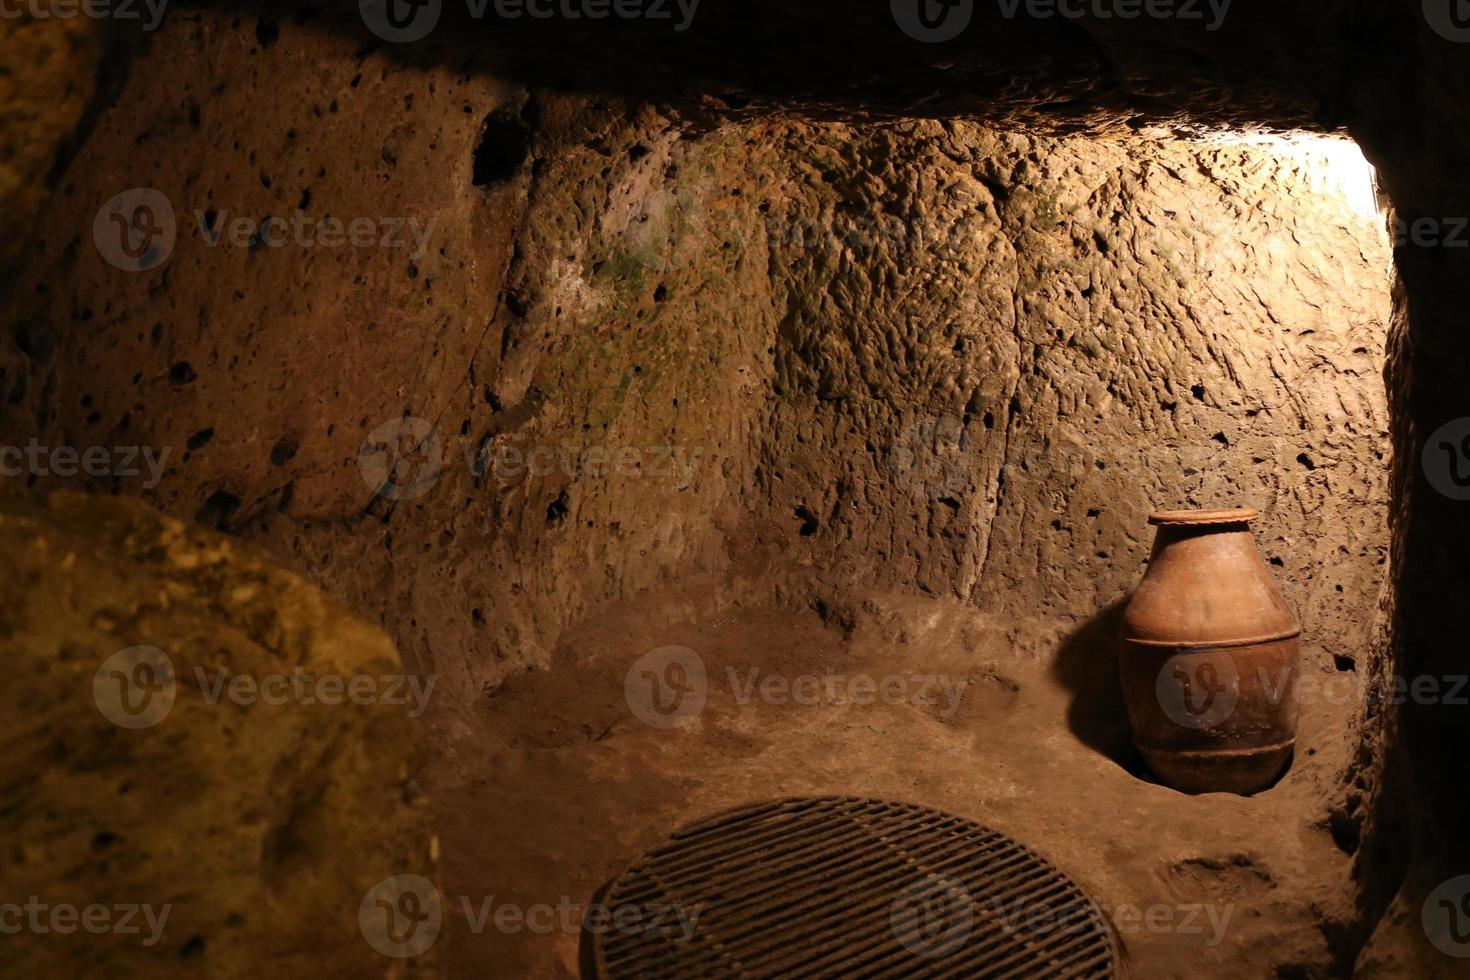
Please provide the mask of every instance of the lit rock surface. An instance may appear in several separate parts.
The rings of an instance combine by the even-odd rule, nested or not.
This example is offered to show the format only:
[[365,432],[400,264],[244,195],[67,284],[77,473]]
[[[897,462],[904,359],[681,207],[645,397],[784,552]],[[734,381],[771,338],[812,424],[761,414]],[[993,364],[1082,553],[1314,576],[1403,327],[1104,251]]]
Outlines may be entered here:
[[[225,692],[210,704],[219,678],[325,676],[385,678],[403,673],[390,642],[295,576],[275,568],[233,541],[163,516],[136,502],[57,494],[46,507],[7,502],[0,511],[0,540],[9,568],[0,583],[0,649],[9,668],[0,703],[6,724],[0,738],[0,838],[4,843],[3,903],[117,907],[148,904],[158,928],[141,912],[129,918],[139,932],[91,934],[73,919],[74,933],[23,929],[4,938],[4,973],[15,976],[258,977],[263,974],[374,977],[400,964],[370,947],[357,920],[360,902],[380,880],[400,872],[433,875],[435,855],[422,801],[409,779],[416,730],[405,706],[382,703],[248,703]],[[141,644],[164,652],[173,665],[174,684],[153,673],[154,694],[129,686],[126,711],[107,663],[124,668],[130,680],[149,680],[119,664],[113,655]],[[308,683],[304,690],[331,700],[331,690]],[[260,688],[278,700],[280,688]]]

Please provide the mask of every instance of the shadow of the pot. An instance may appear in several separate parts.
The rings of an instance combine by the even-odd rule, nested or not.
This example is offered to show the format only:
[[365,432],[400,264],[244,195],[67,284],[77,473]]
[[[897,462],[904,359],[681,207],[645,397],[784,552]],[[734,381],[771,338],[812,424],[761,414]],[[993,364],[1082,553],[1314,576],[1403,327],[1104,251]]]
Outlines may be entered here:
[[1118,632],[1126,600],[1120,600],[1087,621],[1062,643],[1053,666],[1053,674],[1072,696],[1067,715],[1068,726],[1082,743],[1115,763],[1136,778],[1154,783],[1158,782],[1132,742],[1130,725],[1123,697],[1119,674]]

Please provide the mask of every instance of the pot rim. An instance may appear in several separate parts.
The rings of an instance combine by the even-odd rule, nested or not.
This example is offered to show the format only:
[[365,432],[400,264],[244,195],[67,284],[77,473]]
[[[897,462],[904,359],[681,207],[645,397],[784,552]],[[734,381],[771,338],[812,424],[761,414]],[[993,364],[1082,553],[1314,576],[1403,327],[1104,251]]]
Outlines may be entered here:
[[1230,509],[1190,509],[1155,511],[1148,516],[1149,525],[1208,525],[1242,523],[1248,523],[1259,516],[1259,512],[1256,508],[1245,507]]

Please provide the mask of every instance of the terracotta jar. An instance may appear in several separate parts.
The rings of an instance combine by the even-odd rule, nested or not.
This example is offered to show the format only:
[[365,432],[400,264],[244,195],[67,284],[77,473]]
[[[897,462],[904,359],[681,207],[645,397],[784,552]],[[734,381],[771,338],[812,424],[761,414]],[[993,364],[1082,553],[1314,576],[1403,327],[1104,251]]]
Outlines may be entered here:
[[1121,632],[1121,679],[1135,743],[1154,772],[1168,785],[1187,792],[1228,791],[1247,795],[1271,785],[1292,753],[1297,721],[1296,683],[1300,625],[1271,578],[1248,526],[1259,513],[1253,509],[1156,512],[1148,520],[1158,528],[1148,569],[1125,610]]

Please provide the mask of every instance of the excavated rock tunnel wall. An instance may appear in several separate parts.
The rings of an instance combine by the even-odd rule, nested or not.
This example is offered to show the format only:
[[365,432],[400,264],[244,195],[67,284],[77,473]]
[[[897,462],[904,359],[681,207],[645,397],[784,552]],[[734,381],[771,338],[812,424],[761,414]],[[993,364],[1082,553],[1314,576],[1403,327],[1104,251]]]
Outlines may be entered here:
[[[713,577],[758,583],[745,593],[827,603],[858,583],[955,592],[1026,620],[1038,604],[1008,585],[1036,574],[1060,623],[1017,628],[1017,648],[1045,651],[1058,630],[1126,589],[1138,517],[1154,495],[1192,496],[1231,484],[1272,498],[1262,538],[1302,613],[1348,638],[1310,653],[1337,668],[1371,631],[1370,595],[1380,578],[1382,442],[1373,344],[1361,344],[1358,315],[1290,337],[1324,291],[1340,301],[1365,263],[1258,262],[1271,248],[1219,258],[1265,276],[1270,290],[1240,301],[1224,286],[1127,284],[1120,311],[1146,295],[1177,316],[1162,336],[1123,326],[1166,370],[1156,375],[1114,352],[1087,353],[1087,318],[1110,310],[1108,290],[1054,273],[1059,260],[1098,261],[1080,222],[1037,223],[1026,195],[1042,182],[1003,168],[1029,152],[1054,165],[1085,220],[1111,195],[1137,212],[1181,198],[1197,170],[1187,163],[1146,185],[1142,164],[1222,152],[996,136],[974,127],[908,123],[871,130],[753,120],[711,132],[705,117],[525,90],[475,71],[403,63],[296,25],[188,11],[155,39],[117,103],[80,122],[89,142],[65,134],[50,205],[23,183],[16,214],[40,213],[34,247],[13,274],[12,348],[5,354],[6,435],[84,445],[144,442],[177,450],[162,482],[94,480],[254,538],[361,611],[380,614],[409,659],[471,690],[525,664],[548,662],[557,632],[611,597]],[[1246,11],[1202,45],[1176,32],[1154,45],[1058,33],[1061,80],[1005,93],[1032,118],[1085,131],[1126,116],[1351,127],[1379,167],[1402,217],[1466,214],[1457,130],[1464,56],[1408,1],[1357,14],[1349,31],[1318,7]],[[1458,253],[1402,247],[1393,362],[1398,671],[1451,670],[1462,518],[1417,469],[1419,443],[1462,409]],[[425,262],[405,262],[405,250],[202,247],[196,211],[261,218],[303,210],[351,216],[435,215],[440,238]],[[160,272],[117,280],[89,247],[97,193],[156,185],[180,208],[181,243]],[[889,64],[865,90],[812,92],[827,112],[889,97],[885,112],[1006,114],[1000,92],[960,56]],[[404,413],[434,421],[454,464],[415,501],[376,502],[358,465],[363,434]],[[994,240],[993,255],[953,256],[935,241],[880,244],[896,253],[890,283],[862,283],[874,262],[832,239],[868,236],[868,203],[893,200],[943,214],[945,190],[970,196],[966,241]],[[1394,772],[1416,773],[1423,848],[1455,851],[1451,802],[1433,783],[1464,729],[1441,712],[1410,711]],[[514,475],[491,495],[459,450],[469,446],[603,445],[637,451],[610,476]],[[973,281],[982,258],[1007,289],[929,290],[953,356],[930,354],[900,291],[913,267]],[[889,169],[893,142],[913,161],[992,159],[997,169],[969,167],[979,187],[908,187],[915,174],[842,182],[842,174]],[[1057,449],[1117,425],[1133,453],[1165,458],[1093,471],[1054,465]],[[876,320],[883,342],[915,368],[887,406],[857,325]],[[715,467],[663,468],[669,478],[625,478],[662,449],[696,441]],[[772,234],[754,186],[785,179],[798,231]],[[857,213],[821,246],[797,245],[827,193]],[[1280,217],[1295,237],[1325,234],[1307,202],[1293,196]],[[91,84],[60,87],[58,125],[36,131],[68,134]],[[702,229],[725,220],[763,230],[750,242],[705,244]],[[1137,242],[1099,263],[1104,278],[1151,257]],[[1045,532],[1025,505],[1031,488],[1057,496]],[[1182,398],[1155,388],[1184,367],[1200,366]],[[962,337],[982,301],[1000,329]],[[835,294],[798,295],[829,270],[841,285]],[[1248,326],[1225,334],[1207,310],[1242,316]],[[474,159],[482,130],[512,145]],[[1324,255],[1361,237],[1330,229]],[[184,80],[181,90],[145,84],[149,73]],[[1123,371],[1122,394],[1089,383]],[[1057,329],[1083,346],[1037,343]],[[1233,228],[1254,214],[1220,204]],[[1237,446],[1265,462],[1238,470]],[[63,48],[85,65],[91,40]],[[833,167],[810,163],[836,140]],[[1185,255],[1212,264],[1209,242]],[[1247,177],[1236,196],[1258,201]]]
[[[24,272],[11,358],[11,436],[65,445],[145,444],[169,455],[160,473],[92,481],[253,538],[392,631],[410,661],[468,693],[526,666],[546,666],[560,631],[612,599],[704,579],[743,597],[818,598],[831,609],[866,587],[957,596],[1018,622],[1017,643],[1040,656],[1059,630],[1121,599],[1140,573],[1150,506],[1250,502],[1266,509],[1261,538],[1316,636],[1319,665],[1364,653],[1384,567],[1386,415],[1379,377],[1389,307],[1386,239],[1371,217],[1354,214],[1316,159],[1249,147],[1004,135],[968,123],[733,123],[696,136],[662,113],[524,91],[491,79],[403,67],[302,29],[264,46],[252,27],[207,19],[162,32],[144,64],[182,85],[148,86],[141,69],[67,173]],[[141,185],[161,191],[175,210],[178,238],[164,264],[144,274],[113,269],[92,244],[92,217],[114,193]],[[407,432],[434,436],[397,474],[404,487],[383,498],[367,445],[391,452]],[[324,240],[321,221],[370,222],[361,244]],[[269,95],[274,111],[249,115]]]

